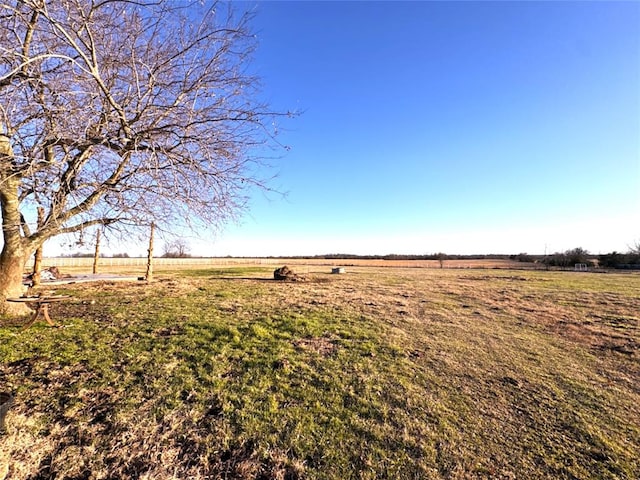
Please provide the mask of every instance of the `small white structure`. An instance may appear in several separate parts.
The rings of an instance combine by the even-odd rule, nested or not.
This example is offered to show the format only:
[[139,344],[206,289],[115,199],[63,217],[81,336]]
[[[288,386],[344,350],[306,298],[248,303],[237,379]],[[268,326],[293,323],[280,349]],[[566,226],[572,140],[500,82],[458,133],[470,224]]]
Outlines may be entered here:
[[576,263],[574,269],[576,271],[588,271],[588,265],[584,263]]
[[337,268],[332,268],[332,274],[342,274],[346,273],[346,271],[344,267],[335,267]]

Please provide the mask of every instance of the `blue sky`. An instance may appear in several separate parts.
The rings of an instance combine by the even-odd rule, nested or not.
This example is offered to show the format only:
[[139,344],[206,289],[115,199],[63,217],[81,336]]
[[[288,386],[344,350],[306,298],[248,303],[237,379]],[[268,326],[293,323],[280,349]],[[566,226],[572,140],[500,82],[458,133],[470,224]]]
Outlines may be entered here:
[[300,117],[284,121],[280,140],[292,150],[272,162],[278,177],[271,186],[287,193],[286,197],[255,192],[250,210],[237,225],[231,225],[213,241],[191,240],[193,252],[200,255],[295,255],[333,253],[383,254],[390,253],[539,253],[559,251],[580,246],[594,253],[624,250],[640,238],[640,2],[261,2],[238,4],[256,9],[253,23],[259,42],[252,67],[263,79],[264,95],[276,109],[302,111]]

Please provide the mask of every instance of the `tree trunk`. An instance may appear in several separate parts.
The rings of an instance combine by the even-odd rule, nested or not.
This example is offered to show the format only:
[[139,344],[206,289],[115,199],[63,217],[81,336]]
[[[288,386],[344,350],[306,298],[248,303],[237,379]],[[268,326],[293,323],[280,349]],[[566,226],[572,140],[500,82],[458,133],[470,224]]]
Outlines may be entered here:
[[[40,245],[35,252],[33,268],[32,281],[32,285],[36,286],[40,285],[41,281],[42,258],[43,256],[43,245]],[[37,211],[38,227],[39,228],[41,227],[44,221],[44,208],[38,207]]]
[[19,297],[24,293],[24,287],[22,281],[26,258],[22,251],[13,251],[5,245],[0,256],[0,313],[12,315],[26,315],[32,311],[23,303],[14,303],[5,301],[6,298]]
[[42,260],[43,256],[43,247],[41,246],[36,250],[34,258],[32,278],[32,284],[34,287],[40,285],[41,281]]
[[30,313],[30,309],[24,303],[14,303],[6,302],[6,298],[21,296],[24,288],[22,282],[24,268],[28,257],[26,245],[21,233],[22,220],[19,209],[19,197],[18,192],[21,179],[12,169],[13,161],[13,152],[8,138],[0,134],[0,201],[2,217],[2,231],[4,243],[0,257],[0,313],[19,315]]

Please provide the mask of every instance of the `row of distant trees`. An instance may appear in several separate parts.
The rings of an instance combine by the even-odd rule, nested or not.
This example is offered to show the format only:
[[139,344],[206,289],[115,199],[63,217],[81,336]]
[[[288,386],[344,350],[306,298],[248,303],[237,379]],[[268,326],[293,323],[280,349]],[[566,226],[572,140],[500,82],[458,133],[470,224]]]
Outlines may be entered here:
[[640,240],[625,253],[615,251],[607,254],[593,255],[586,250],[580,247],[540,257],[538,257],[524,253],[510,257],[513,259],[523,262],[538,262],[550,267],[568,268],[573,267],[577,264],[584,264],[590,266],[598,266],[603,268],[624,269],[640,269]]
[[438,260],[441,264],[446,260],[501,260],[509,259],[525,263],[537,263],[549,267],[574,268],[576,264],[584,264],[591,267],[597,266],[605,268],[640,269],[640,240],[625,253],[613,252],[605,254],[595,255],[580,247],[547,255],[535,255],[524,253],[514,255],[492,254],[462,255],[451,255],[440,252],[431,254],[417,255],[390,254],[386,255],[369,255],[335,254],[317,255],[310,258],[341,260],[355,259],[374,260]]
[[[286,257],[290,258],[307,258],[341,260],[357,259],[372,260],[437,260],[442,265],[445,260],[509,259],[525,263],[537,263],[549,267],[572,268],[577,264],[584,264],[591,267],[599,266],[603,268],[624,269],[640,269],[640,240],[625,253],[615,251],[610,253],[597,255],[591,254],[585,249],[580,247],[547,255],[533,255],[526,253],[522,253],[515,255],[501,255],[497,254],[479,255],[449,255],[442,252],[422,255],[407,255],[399,254],[377,255],[329,254],[301,257]],[[190,245],[183,239],[164,242],[162,257],[167,258],[191,258]],[[93,253],[83,252],[64,255],[70,257],[92,257]],[[112,255],[113,258],[130,258],[128,253],[117,253]]]
[[617,252],[615,251],[608,254],[602,255],[599,256],[599,265],[606,268],[629,269],[640,269],[640,240],[634,246],[630,248],[628,252],[624,253]]
[[356,259],[367,260],[470,260],[493,259],[509,259],[514,257],[512,255],[504,254],[473,254],[469,255],[453,254],[448,254],[441,252],[428,254],[396,254],[374,255],[362,255],[343,253],[326,254],[310,256],[266,257],[269,258],[294,258],[304,259],[308,258],[317,259],[340,260]]
[[594,257],[590,255],[588,251],[580,247],[562,252],[558,252],[544,257],[541,262],[547,266],[560,267],[564,268],[569,267],[573,267],[577,264],[584,264],[590,266],[594,266],[596,265]]

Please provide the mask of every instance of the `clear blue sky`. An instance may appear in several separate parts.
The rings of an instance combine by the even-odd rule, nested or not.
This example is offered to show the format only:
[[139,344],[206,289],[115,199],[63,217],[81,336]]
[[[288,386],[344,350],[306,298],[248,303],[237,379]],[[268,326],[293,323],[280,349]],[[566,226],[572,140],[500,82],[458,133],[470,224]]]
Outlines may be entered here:
[[194,253],[205,255],[291,255],[333,253],[383,254],[390,253],[544,253],[582,246],[595,254],[623,249],[640,239],[640,2],[258,2],[257,13],[253,23],[260,43],[252,66],[263,79],[265,96],[276,108],[301,110],[299,118],[283,122],[280,140],[292,150],[272,163],[279,175],[272,186],[288,193],[286,198],[258,193],[252,198],[251,209],[238,225],[231,225],[212,243],[192,241]]

